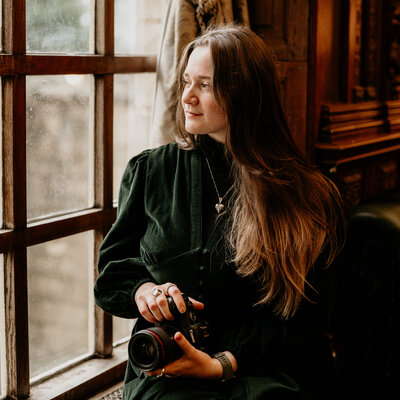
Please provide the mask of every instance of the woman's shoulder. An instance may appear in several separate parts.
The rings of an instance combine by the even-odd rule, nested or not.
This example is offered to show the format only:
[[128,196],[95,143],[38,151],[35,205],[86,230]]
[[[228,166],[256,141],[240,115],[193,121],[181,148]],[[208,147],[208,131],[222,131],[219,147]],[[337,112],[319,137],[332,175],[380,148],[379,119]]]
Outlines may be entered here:
[[190,150],[185,150],[181,148],[175,143],[170,143],[155,148],[147,149],[138,154],[131,158],[128,164],[128,168],[136,169],[140,165],[146,165],[152,168],[159,166],[165,166],[165,163],[173,161],[174,162],[180,158],[184,157],[185,158],[189,156],[193,152]]

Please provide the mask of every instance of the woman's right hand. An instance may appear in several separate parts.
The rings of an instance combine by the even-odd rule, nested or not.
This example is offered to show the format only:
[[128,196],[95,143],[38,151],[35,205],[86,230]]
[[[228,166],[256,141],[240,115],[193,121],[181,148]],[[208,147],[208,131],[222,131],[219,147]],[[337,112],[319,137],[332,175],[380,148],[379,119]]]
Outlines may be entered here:
[[[173,320],[174,318],[169,309],[167,300],[167,296],[172,297],[178,309],[183,314],[186,310],[186,306],[182,296],[181,292],[177,286],[169,282],[159,285],[157,285],[151,282],[146,282],[140,286],[136,291],[134,298],[140,313],[149,323],[155,323],[164,320],[162,319]],[[194,309],[199,310],[204,309],[204,304],[196,300],[189,298],[192,303]],[[160,293],[155,296],[153,293],[156,292]],[[156,290],[158,287],[159,291]]]

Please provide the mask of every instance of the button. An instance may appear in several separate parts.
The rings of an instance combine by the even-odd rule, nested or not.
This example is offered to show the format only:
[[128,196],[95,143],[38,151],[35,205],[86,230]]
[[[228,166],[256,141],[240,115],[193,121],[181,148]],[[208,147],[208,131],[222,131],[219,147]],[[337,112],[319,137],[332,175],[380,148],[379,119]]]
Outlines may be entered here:
[[203,265],[201,265],[199,269],[201,272],[205,271],[205,266]]
[[203,301],[204,299],[204,295],[200,294],[198,297],[199,301]]
[[204,286],[204,281],[202,280],[199,281],[199,285],[200,287]]

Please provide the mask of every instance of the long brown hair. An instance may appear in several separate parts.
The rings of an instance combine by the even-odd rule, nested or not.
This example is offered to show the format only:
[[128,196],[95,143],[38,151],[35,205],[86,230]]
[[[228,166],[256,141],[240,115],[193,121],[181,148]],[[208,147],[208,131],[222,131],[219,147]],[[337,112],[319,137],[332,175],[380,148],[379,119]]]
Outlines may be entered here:
[[[294,314],[305,295],[307,274],[323,251],[326,255],[326,266],[331,263],[341,248],[343,237],[339,234],[342,221],[340,196],[333,183],[312,166],[295,145],[281,103],[273,54],[262,40],[248,28],[241,26],[229,25],[211,29],[187,46],[182,56],[178,73],[178,99],[182,94],[182,77],[190,55],[196,47],[206,46],[210,48],[213,65],[213,94],[227,115],[228,125],[225,147],[232,157],[235,176],[233,207],[229,239],[232,250],[232,260],[236,263],[238,273],[243,276],[256,276],[260,279],[262,289],[258,304],[272,303],[276,314],[286,319]],[[179,100],[176,111],[179,142],[193,148],[195,137],[184,130],[184,113]]]

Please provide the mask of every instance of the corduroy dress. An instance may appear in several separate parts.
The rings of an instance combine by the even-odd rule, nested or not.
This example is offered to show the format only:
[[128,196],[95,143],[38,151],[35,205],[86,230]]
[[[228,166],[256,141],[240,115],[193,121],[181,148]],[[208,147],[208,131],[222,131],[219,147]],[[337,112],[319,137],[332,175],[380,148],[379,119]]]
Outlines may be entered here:
[[[95,285],[95,302],[108,313],[125,318],[139,318],[134,331],[150,326],[140,315],[133,298],[139,285],[150,281],[159,284],[174,282],[182,292],[206,304],[200,317],[209,323],[211,339],[208,352],[231,351],[239,363],[236,378],[225,383],[213,380],[181,378],[150,377],[136,369],[128,362],[123,395],[124,400],[145,399],[239,399],[243,400],[270,399],[314,399],[323,400],[332,398],[332,381],[331,354],[324,338],[333,294],[332,268],[326,269],[315,265],[308,279],[316,291],[310,291],[313,302],[304,300],[295,316],[287,321],[275,316],[269,306],[257,307],[252,306],[259,296],[257,280],[238,276],[226,250],[225,234],[229,224],[230,164],[225,156],[223,146],[207,136],[201,136],[194,150],[182,150],[175,143],[145,151],[131,160],[126,169],[121,183],[117,219],[101,246],[99,258],[99,276]],[[215,207],[217,196],[204,156],[209,159],[219,192],[225,195],[226,213],[217,217]]]

